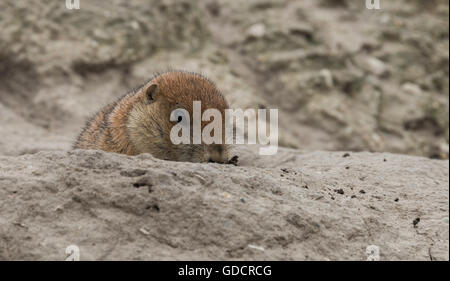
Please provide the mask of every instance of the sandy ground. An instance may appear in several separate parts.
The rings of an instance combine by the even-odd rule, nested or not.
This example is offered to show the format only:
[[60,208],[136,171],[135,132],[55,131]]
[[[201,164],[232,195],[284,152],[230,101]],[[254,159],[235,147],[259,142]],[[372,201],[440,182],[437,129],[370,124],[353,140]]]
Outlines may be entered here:
[[[449,3],[442,0],[382,1],[382,10],[365,10],[364,1],[336,0],[197,0],[115,0],[81,1],[81,10],[67,10],[61,0],[24,1],[2,0],[0,4],[0,216],[0,259],[60,260],[65,258],[65,248],[72,243],[80,246],[82,259],[296,259],[331,260],[366,259],[365,247],[372,244],[380,247],[381,259],[449,260],[448,160],[449,150]],[[274,157],[258,157],[252,148],[238,147],[234,153],[240,157],[240,166],[164,162],[145,155],[134,158],[100,152],[74,151],[70,149],[85,120],[100,108],[149,78],[154,72],[170,68],[202,72],[217,84],[233,108],[279,108],[281,151]],[[341,151],[350,151],[350,157],[344,157]]]
[[283,150],[274,158],[268,159],[254,156],[253,151],[237,150],[242,157],[240,166],[213,164],[180,163],[158,160],[147,154],[136,157],[131,157],[95,151],[43,152],[15,157],[0,157],[0,213],[0,259],[64,260],[66,247],[73,244],[79,247],[81,260],[360,260],[366,260],[366,247],[371,245],[379,246],[381,260],[449,260],[448,161],[430,160],[420,157],[402,156],[385,153],[351,153],[345,158],[343,153],[321,152],[303,153],[293,150]]

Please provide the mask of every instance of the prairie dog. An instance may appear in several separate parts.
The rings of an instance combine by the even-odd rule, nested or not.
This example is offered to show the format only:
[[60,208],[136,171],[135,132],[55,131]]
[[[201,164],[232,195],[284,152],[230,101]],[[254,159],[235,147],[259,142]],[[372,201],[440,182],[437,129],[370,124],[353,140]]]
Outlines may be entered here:
[[[170,115],[173,110],[179,108],[187,110],[191,116],[190,121],[192,131],[193,101],[201,101],[202,112],[207,109],[214,108],[220,111],[223,117],[228,106],[224,97],[211,81],[199,74],[181,71],[169,71],[155,76],[138,89],[121,97],[116,101],[104,107],[89,120],[75,143],[74,148],[79,149],[95,149],[130,155],[135,155],[143,153],[149,153],[158,158],[168,160],[179,161],[228,163],[228,148],[224,141],[220,144],[173,144],[170,138],[170,131],[177,121],[170,121]],[[202,128],[208,123],[202,121]],[[224,122],[221,127],[225,128]]]

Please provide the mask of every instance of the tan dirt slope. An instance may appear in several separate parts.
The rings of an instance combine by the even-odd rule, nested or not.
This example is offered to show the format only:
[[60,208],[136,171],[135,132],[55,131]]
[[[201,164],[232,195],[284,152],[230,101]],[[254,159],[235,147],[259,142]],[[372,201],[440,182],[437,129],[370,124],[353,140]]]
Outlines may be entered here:
[[241,156],[241,166],[210,164],[181,163],[158,160],[149,155],[130,157],[96,151],[46,152],[16,157],[0,156],[0,260],[64,260],[66,247],[73,244],[79,247],[82,260],[274,260],[366,260],[366,246],[375,245],[379,247],[382,260],[449,260],[448,161],[430,160],[421,157],[403,156],[386,153],[351,153],[345,158],[343,153],[320,152],[304,153],[293,150],[282,150],[274,158],[255,157],[253,151],[238,149]]

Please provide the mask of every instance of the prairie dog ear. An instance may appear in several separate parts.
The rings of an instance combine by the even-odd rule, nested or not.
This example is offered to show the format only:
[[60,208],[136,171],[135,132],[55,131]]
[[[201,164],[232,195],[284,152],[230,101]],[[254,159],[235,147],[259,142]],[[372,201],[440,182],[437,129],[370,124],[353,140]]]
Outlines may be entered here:
[[146,88],[145,91],[145,100],[147,104],[153,103],[156,99],[158,95],[158,85],[156,84],[152,84]]

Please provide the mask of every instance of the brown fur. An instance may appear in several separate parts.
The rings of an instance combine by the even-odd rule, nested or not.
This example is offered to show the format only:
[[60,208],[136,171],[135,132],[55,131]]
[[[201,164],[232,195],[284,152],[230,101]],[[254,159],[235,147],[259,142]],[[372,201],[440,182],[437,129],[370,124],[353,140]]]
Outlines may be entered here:
[[[228,159],[228,149],[226,145],[186,144],[173,145],[170,139],[170,132],[175,122],[169,121],[170,113],[177,108],[184,108],[189,112],[191,120],[191,140],[192,138],[193,101],[201,101],[202,112],[210,108],[216,108],[225,116],[224,110],[229,107],[223,96],[211,81],[199,74],[179,71],[171,71],[157,75],[138,89],[122,97],[117,101],[108,105],[98,112],[87,124],[75,143],[74,148],[83,149],[97,149],[130,155],[136,155],[142,153],[150,153],[156,157],[167,160],[201,162],[211,161],[225,163]],[[149,100],[146,91],[156,84],[157,89],[156,98]],[[202,128],[208,123],[202,122]],[[225,128],[224,119],[221,127]]]

